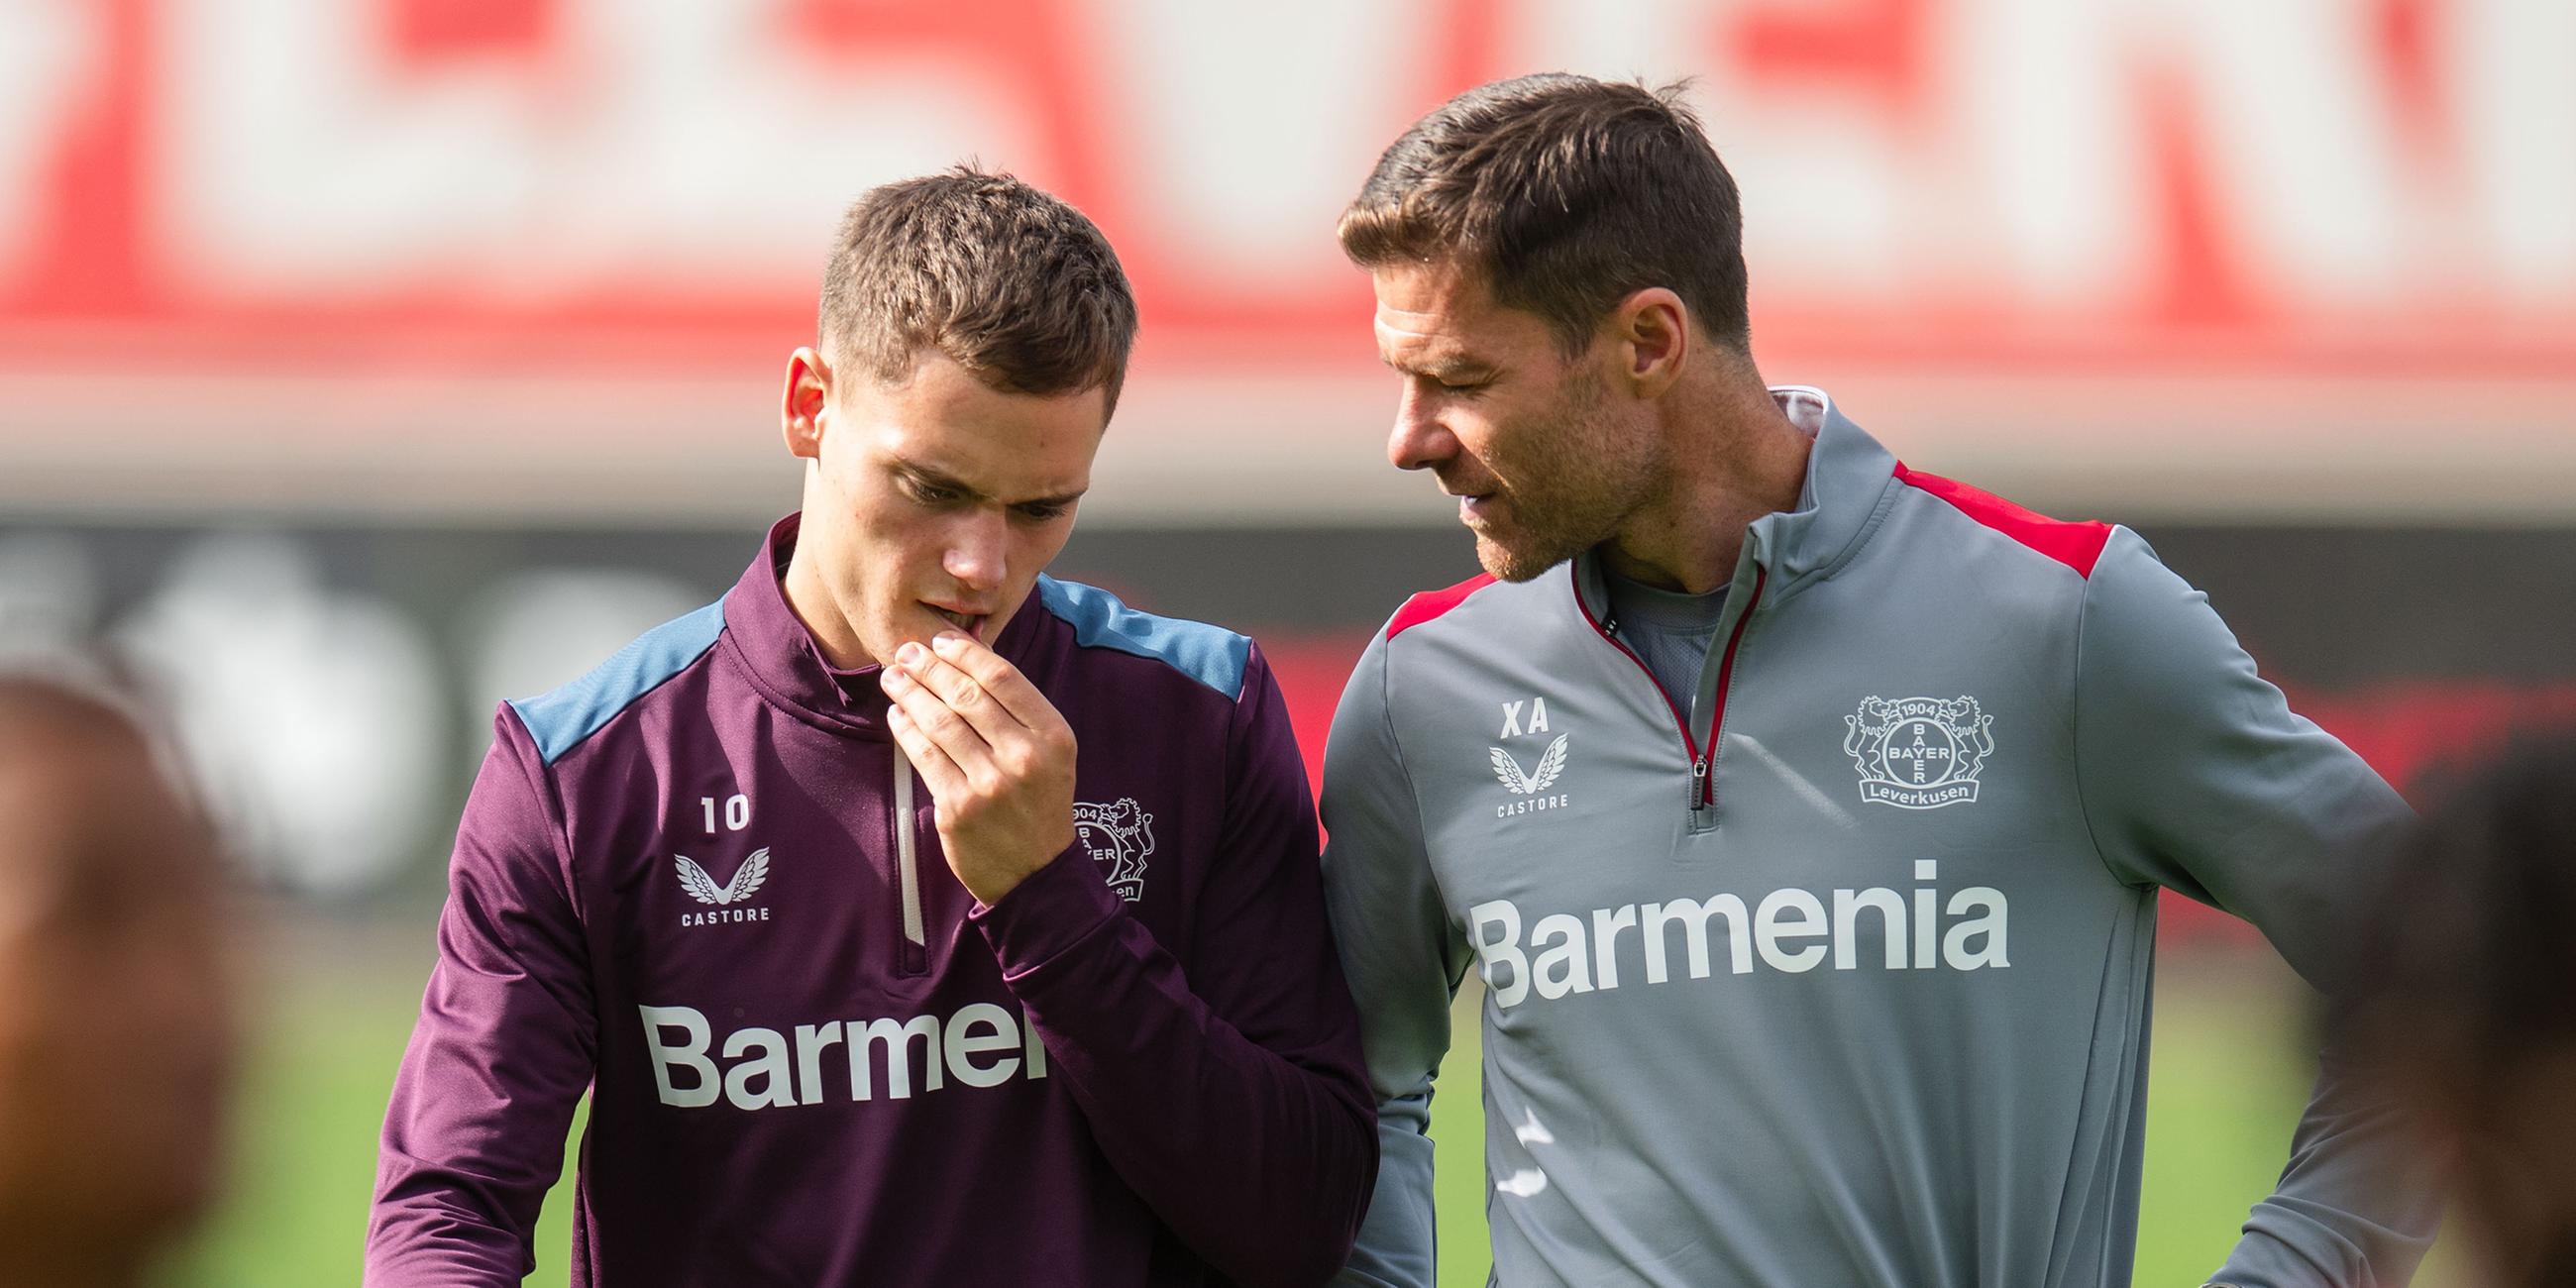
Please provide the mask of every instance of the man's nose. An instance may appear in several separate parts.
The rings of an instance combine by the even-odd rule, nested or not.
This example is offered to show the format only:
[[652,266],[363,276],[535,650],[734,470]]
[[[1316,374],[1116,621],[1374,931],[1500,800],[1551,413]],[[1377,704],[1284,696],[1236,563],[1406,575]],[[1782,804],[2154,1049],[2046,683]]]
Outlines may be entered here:
[[1401,396],[1396,417],[1387,442],[1387,458],[1400,470],[1417,470],[1431,467],[1456,455],[1458,446],[1454,436],[1439,423],[1429,404],[1414,384],[1408,382]]
[[1002,585],[1007,576],[1007,518],[997,510],[980,510],[960,518],[952,530],[943,561],[943,570],[965,587],[979,591],[992,590]]

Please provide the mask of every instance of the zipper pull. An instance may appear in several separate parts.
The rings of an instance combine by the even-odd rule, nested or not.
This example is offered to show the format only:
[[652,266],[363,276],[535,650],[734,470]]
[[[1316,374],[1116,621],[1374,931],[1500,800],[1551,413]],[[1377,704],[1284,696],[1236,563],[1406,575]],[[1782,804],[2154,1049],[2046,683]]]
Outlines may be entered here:
[[1710,768],[1708,759],[1704,755],[1694,759],[1692,767],[1692,786],[1689,807],[1694,810],[1699,810],[1707,799],[1707,787]]

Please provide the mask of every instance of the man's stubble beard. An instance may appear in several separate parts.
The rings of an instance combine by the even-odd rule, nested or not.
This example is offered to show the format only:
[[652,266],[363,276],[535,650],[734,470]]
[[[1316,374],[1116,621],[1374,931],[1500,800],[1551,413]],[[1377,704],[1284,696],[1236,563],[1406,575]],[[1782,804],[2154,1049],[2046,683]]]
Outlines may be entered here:
[[1501,581],[1525,582],[1607,540],[1648,501],[1663,464],[1648,445],[1623,441],[1605,407],[1605,385],[1596,374],[1586,373],[1568,380],[1559,403],[1547,416],[1554,423],[1517,436],[1533,453],[1553,458],[1546,464],[1519,471],[1525,481],[1506,493],[1510,503],[1509,544],[1482,530],[1474,533],[1480,565]]

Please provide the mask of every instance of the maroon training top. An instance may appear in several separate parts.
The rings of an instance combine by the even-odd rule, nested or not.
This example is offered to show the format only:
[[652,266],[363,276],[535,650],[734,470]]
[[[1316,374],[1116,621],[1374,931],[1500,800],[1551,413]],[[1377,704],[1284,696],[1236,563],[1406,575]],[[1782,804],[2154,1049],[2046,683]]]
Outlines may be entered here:
[[531,1269],[530,1235],[579,1097],[593,1093],[576,1194],[573,1285],[1318,1284],[1341,1263],[1374,1179],[1374,1124],[1350,1003],[1322,914],[1310,793],[1276,681],[1249,638],[1132,610],[1101,590],[1045,578],[993,643],[1063,714],[1078,739],[1077,844],[989,908],[975,903],[941,858],[931,798],[894,754],[874,673],[829,667],[778,585],[798,530],[791,515],[723,600],[648,633],[583,679],[542,697],[505,704],[460,825],[436,963],[387,1113],[365,1263],[369,1285],[516,1285]]

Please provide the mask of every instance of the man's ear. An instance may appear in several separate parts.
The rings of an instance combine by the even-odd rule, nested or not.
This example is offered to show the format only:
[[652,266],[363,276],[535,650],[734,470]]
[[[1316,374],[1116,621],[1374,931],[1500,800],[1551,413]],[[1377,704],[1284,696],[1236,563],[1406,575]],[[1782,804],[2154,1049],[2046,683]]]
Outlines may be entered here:
[[1614,306],[1608,323],[1624,357],[1621,371],[1638,397],[1658,397],[1679,378],[1694,349],[1689,310],[1672,289],[1650,286],[1631,293]]
[[818,461],[821,452],[822,419],[830,398],[832,373],[820,354],[813,347],[798,347],[791,355],[787,367],[782,412],[782,431],[785,443],[793,456]]

